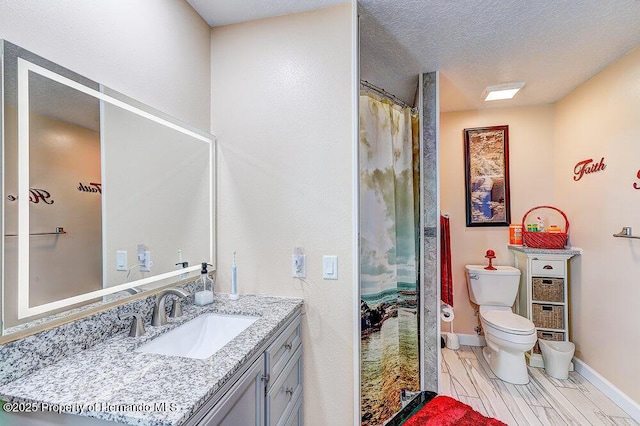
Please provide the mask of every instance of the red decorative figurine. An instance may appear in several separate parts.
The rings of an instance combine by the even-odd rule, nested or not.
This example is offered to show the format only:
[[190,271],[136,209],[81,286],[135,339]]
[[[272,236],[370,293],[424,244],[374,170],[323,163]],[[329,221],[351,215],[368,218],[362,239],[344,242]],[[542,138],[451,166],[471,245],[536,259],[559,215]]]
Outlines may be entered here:
[[495,253],[493,250],[490,249],[486,251],[485,258],[489,259],[489,265],[483,269],[490,270],[495,270],[498,268],[495,268],[492,264],[492,259],[496,258]]

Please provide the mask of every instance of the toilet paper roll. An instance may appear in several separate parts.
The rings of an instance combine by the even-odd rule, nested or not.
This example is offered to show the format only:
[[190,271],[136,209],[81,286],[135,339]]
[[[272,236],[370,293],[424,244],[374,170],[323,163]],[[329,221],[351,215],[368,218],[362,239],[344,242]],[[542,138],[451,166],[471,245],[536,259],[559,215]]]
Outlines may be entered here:
[[440,317],[443,322],[449,322],[453,321],[454,317],[453,307],[452,309],[450,306],[446,305],[442,304],[444,305],[441,305],[441,310]]

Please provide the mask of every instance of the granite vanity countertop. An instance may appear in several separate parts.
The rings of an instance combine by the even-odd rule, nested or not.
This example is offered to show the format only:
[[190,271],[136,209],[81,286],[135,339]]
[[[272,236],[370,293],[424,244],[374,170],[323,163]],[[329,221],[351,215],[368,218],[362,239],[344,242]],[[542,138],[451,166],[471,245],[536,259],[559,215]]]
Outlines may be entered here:
[[[145,335],[135,338],[120,334],[104,342],[0,387],[0,399],[9,402],[22,402],[57,408],[66,412],[134,425],[181,425],[242,367],[244,363],[254,356],[283,323],[295,315],[303,303],[301,299],[248,295],[242,295],[238,301],[229,301],[227,295],[216,295],[214,304],[202,307],[191,305],[185,307],[183,317],[169,320],[167,325],[159,327],[148,326]],[[260,316],[257,321],[212,356],[204,360],[134,352],[136,348],[207,311],[212,312]]]

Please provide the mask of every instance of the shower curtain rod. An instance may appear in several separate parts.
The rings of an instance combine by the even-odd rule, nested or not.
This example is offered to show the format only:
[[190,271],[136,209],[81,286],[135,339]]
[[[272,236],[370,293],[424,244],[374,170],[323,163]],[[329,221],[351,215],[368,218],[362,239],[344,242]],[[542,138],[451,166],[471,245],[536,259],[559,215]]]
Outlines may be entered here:
[[365,87],[374,91],[388,98],[395,103],[403,107],[412,109],[412,112],[415,108],[403,101],[398,98],[394,95],[379,87],[365,80],[360,80],[360,84]]

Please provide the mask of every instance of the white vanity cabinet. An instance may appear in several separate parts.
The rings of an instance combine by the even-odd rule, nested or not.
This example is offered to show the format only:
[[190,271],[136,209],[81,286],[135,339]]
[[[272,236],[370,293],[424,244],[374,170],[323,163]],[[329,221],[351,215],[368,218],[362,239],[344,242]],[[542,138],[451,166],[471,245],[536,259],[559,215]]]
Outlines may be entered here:
[[[268,379],[266,391],[266,426],[295,425],[302,424],[301,408],[302,394],[302,353],[300,320],[293,322],[265,352],[265,367],[268,374]],[[298,411],[297,422],[289,423],[289,418]]]
[[264,425],[264,364],[262,359],[257,359],[252,365],[232,387],[198,424],[200,426],[235,426],[239,425],[254,426],[260,426]]
[[262,351],[250,361],[250,366],[240,371],[219,391],[187,422],[188,425],[209,426],[241,426],[302,425],[302,356],[301,321],[299,313],[280,328]]
[[[538,338],[559,341],[569,341],[569,260],[574,256],[581,253],[580,249],[556,250],[539,249],[515,246],[509,246],[515,257],[515,265],[521,272],[520,285],[516,305],[516,312],[532,321],[536,327]],[[538,342],[533,349],[526,354],[529,364],[534,367],[545,367],[540,351]]]

